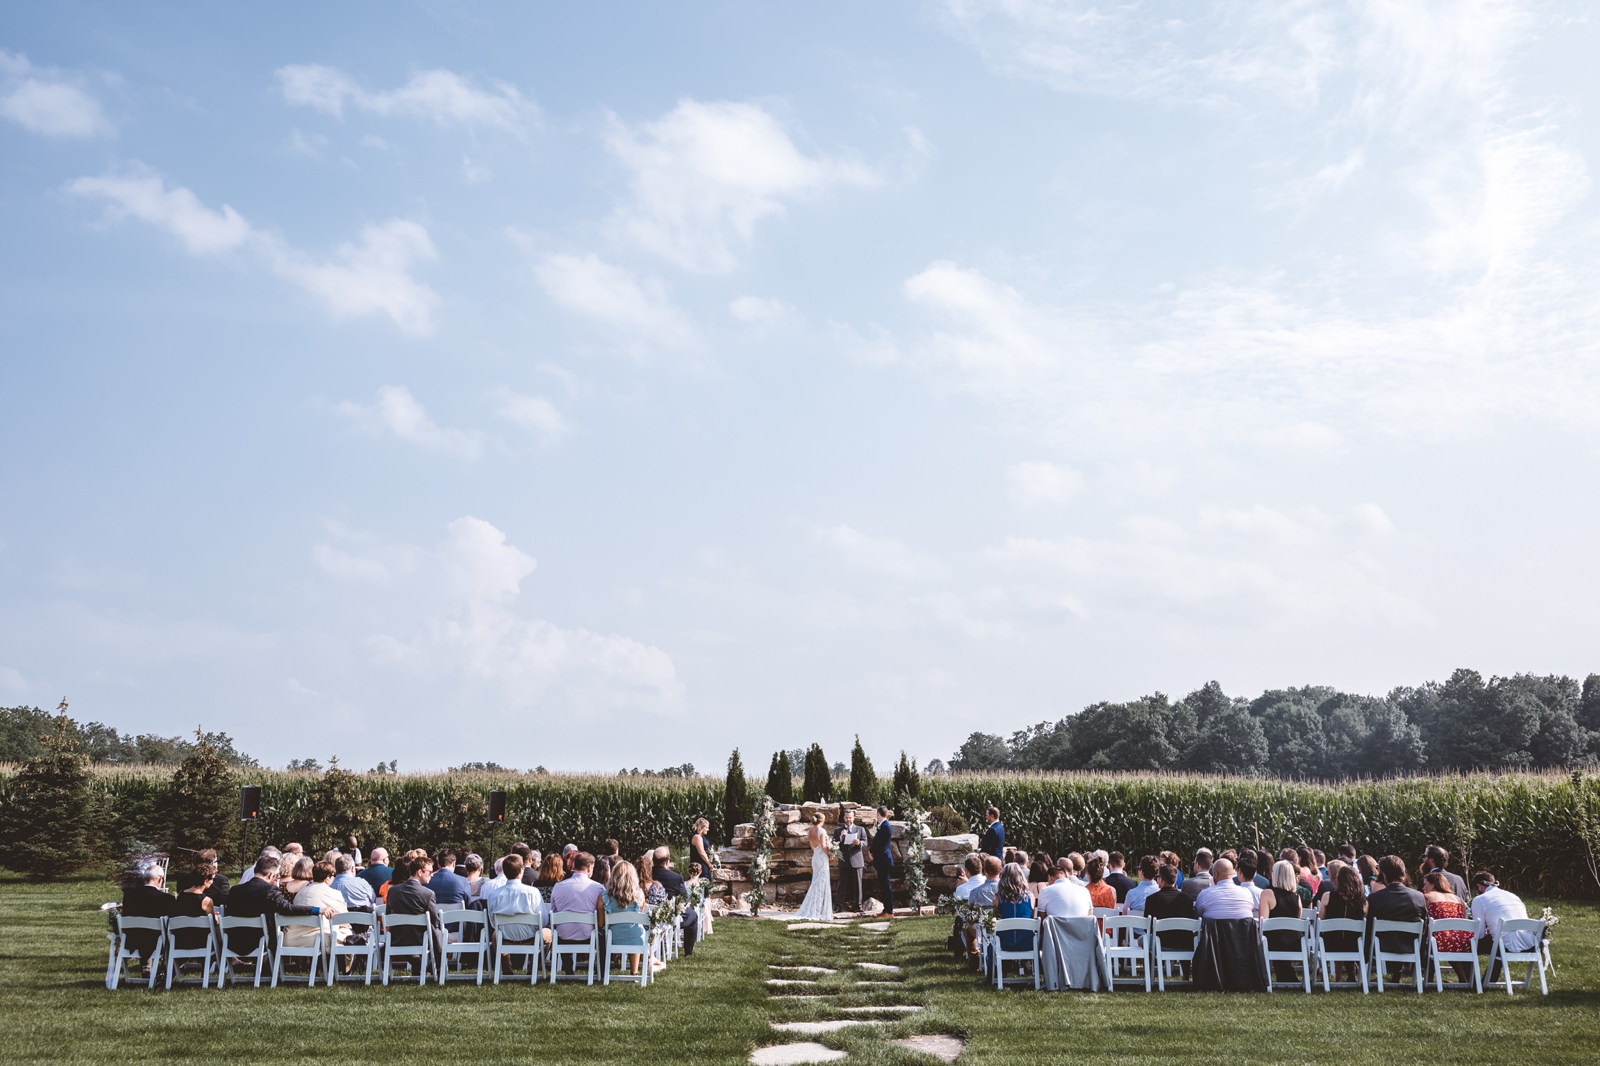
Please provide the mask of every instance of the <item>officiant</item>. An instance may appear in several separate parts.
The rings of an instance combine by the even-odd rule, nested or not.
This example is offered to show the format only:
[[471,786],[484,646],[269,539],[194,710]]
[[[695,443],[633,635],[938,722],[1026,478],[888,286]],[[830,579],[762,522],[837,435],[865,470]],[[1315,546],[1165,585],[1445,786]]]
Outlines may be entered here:
[[862,909],[865,851],[869,838],[865,829],[855,824],[855,811],[847,808],[842,811],[840,825],[835,832],[835,840],[840,850],[840,860],[838,866],[838,886],[835,895],[835,909],[845,912],[858,912]]

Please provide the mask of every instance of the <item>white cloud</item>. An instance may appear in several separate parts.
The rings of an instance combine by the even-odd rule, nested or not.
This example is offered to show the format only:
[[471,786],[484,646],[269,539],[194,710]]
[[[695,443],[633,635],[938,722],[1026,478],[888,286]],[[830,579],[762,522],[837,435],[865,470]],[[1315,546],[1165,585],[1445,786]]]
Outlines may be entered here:
[[447,527],[448,539],[439,552],[450,591],[461,600],[490,602],[514,599],[520,592],[521,580],[535,570],[538,561],[506,542],[506,535],[490,523],[471,515],[451,521]]
[[549,443],[557,442],[569,432],[570,427],[555,405],[545,398],[517,393],[503,385],[495,393],[498,403],[497,412],[500,417],[519,425],[536,431]]
[[867,572],[902,578],[916,578],[936,575],[943,571],[943,565],[936,556],[910,548],[896,539],[869,536],[845,524],[817,530],[816,541],[832,551],[849,566]]
[[834,187],[872,187],[882,180],[871,169],[851,160],[809,156],[800,150],[777,120],[758,105],[732,102],[704,103],[687,98],[660,119],[631,128],[616,123],[608,138],[610,148],[632,173],[632,195],[612,219],[612,229],[619,236],[690,271],[723,273],[736,267],[741,252],[750,245],[757,221],[786,212],[786,202],[814,196]]
[[440,69],[417,72],[403,86],[389,91],[368,92],[337,68],[318,65],[288,65],[275,72],[285,101],[293,105],[308,106],[342,118],[345,106],[376,115],[418,118],[444,125],[472,125],[496,127],[516,131],[536,116],[536,111],[514,86],[499,82],[492,93],[477,89],[456,73]]
[[750,296],[741,296],[730,302],[729,313],[738,321],[750,324],[770,325],[794,316],[796,312],[793,306],[779,299]]
[[400,439],[424,449],[469,458],[476,458],[483,449],[483,435],[477,432],[441,428],[429,418],[424,408],[406,387],[390,385],[379,388],[373,404],[364,405],[346,401],[334,408],[338,413],[369,432],[378,433],[388,431]]
[[1061,506],[1069,502],[1083,487],[1083,476],[1077,471],[1064,465],[1043,461],[1032,461],[1013,465],[1006,471],[1011,500],[1025,507]]
[[328,575],[342,579],[377,581],[387,581],[390,576],[388,567],[380,560],[364,557],[327,544],[316,544],[312,550],[313,561]]
[[659,279],[641,277],[626,269],[603,261],[593,253],[582,256],[552,254],[544,256],[535,266],[535,274],[549,297],[562,306],[597,322],[628,340],[633,351],[658,347],[681,350],[699,347],[699,335],[688,315],[673,302]]
[[1352,511],[1359,524],[1371,533],[1382,536],[1393,532],[1396,527],[1384,510],[1376,504],[1368,502],[1357,505]]
[[319,259],[293,247],[275,233],[256,228],[225,203],[220,211],[208,209],[192,191],[182,186],[169,188],[159,176],[141,168],[126,174],[78,178],[66,186],[70,193],[106,202],[111,219],[133,217],[174,234],[193,255],[210,255],[237,249],[251,250],[275,273],[296,284],[323,303],[335,318],[358,317],[374,313],[386,314],[404,331],[417,334],[432,332],[432,313],[439,299],[430,287],[411,276],[413,264],[432,259],[436,252],[426,229],[416,222],[398,218],[363,227],[359,242],[340,244],[331,259]]
[[57,72],[44,70],[34,66],[23,54],[0,50],[0,114],[32,132],[52,137],[83,138],[107,135],[114,131],[95,97]]

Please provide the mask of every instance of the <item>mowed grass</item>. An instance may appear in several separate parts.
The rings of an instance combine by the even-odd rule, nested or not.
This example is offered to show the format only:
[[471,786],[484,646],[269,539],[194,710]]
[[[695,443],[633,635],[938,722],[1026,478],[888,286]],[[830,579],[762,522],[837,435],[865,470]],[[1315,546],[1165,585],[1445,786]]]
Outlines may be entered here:
[[[1361,993],[1241,995],[1040,993],[984,988],[942,949],[948,918],[899,919],[887,935],[850,927],[791,934],[782,922],[726,919],[693,958],[675,961],[653,987],[501,986],[299,988],[106,992],[103,986],[106,940],[98,904],[110,897],[104,883],[31,884],[0,880],[0,1061],[22,1063],[244,1061],[371,1063],[482,1061],[557,1063],[744,1063],[753,1047],[810,1038],[850,1052],[849,1063],[900,1066],[933,1061],[888,1043],[891,1038],[927,1032],[956,1034],[969,1041],[960,1062],[1034,1065],[1100,1057],[1131,1064],[1214,1060],[1243,1063],[1593,1063],[1600,1060],[1600,905],[1553,901],[1563,920],[1554,941],[1557,970],[1552,995]],[[774,1034],[767,1022],[843,1017],[834,1006],[922,1005],[911,1017],[811,1038]],[[834,976],[773,971],[770,964],[830,966]],[[816,978],[818,985],[768,989],[768,977]],[[860,960],[900,965],[898,974],[878,974],[853,967]],[[830,993],[819,999],[775,998],[785,990]],[[856,985],[859,980],[891,980],[891,985]],[[1546,902],[1528,900],[1534,914]]]

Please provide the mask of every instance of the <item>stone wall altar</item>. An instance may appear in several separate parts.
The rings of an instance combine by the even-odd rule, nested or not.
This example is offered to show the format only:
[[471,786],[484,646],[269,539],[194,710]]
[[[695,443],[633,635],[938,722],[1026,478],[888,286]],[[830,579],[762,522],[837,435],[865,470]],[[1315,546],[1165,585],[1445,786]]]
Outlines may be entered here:
[[[824,825],[831,838],[838,827],[844,810],[855,810],[856,823],[874,832],[878,819],[875,809],[846,802],[830,804],[812,803],[778,805],[774,814],[776,834],[772,842],[771,872],[763,892],[767,904],[798,907],[810,884],[810,850],[806,836],[813,810],[824,813]],[[923,839],[929,903],[952,891],[961,878],[961,864],[967,855],[977,849],[979,839],[974,833],[940,837],[932,836]],[[719,849],[720,866],[714,878],[730,892],[733,905],[750,890],[749,867],[755,856],[753,823],[736,825],[731,846]],[[894,842],[892,847],[897,871],[904,871],[904,822],[891,820]],[[864,874],[865,890],[870,896],[876,888],[877,874],[868,853]],[[909,899],[902,879],[897,876],[892,882],[898,905],[905,906]],[[830,856],[830,871],[837,886],[838,857]]]

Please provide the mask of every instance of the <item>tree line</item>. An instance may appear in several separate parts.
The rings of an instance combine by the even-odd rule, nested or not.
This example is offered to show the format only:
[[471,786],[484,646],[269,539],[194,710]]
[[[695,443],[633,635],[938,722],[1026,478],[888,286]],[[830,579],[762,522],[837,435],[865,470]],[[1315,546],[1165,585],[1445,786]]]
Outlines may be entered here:
[[1396,688],[1384,696],[1359,695],[1321,686],[1269,690],[1254,699],[1227,695],[1215,680],[1174,702],[1160,692],[1123,703],[1099,702],[1055,722],[1044,722],[1012,733],[1009,738],[973,731],[948,764],[949,771],[1044,770],[1183,771],[1333,780],[1455,770],[1503,770],[1591,766],[1600,761],[1600,674],[1590,674],[1582,684],[1567,676],[1522,674],[1485,680],[1476,670],[1458,669],[1445,681]]
[[[46,752],[44,738],[55,733],[59,718],[65,717],[65,728],[72,734],[80,751],[93,763],[116,765],[178,765],[191,756],[201,741],[178,736],[164,737],[154,733],[124,734],[99,722],[80,723],[65,714],[67,706],[65,700],[54,714],[35,707],[20,706],[0,708],[0,762],[23,763]],[[219,758],[236,768],[257,768],[257,760],[237,750],[231,738],[225,732],[203,733],[203,740],[213,748]]]

